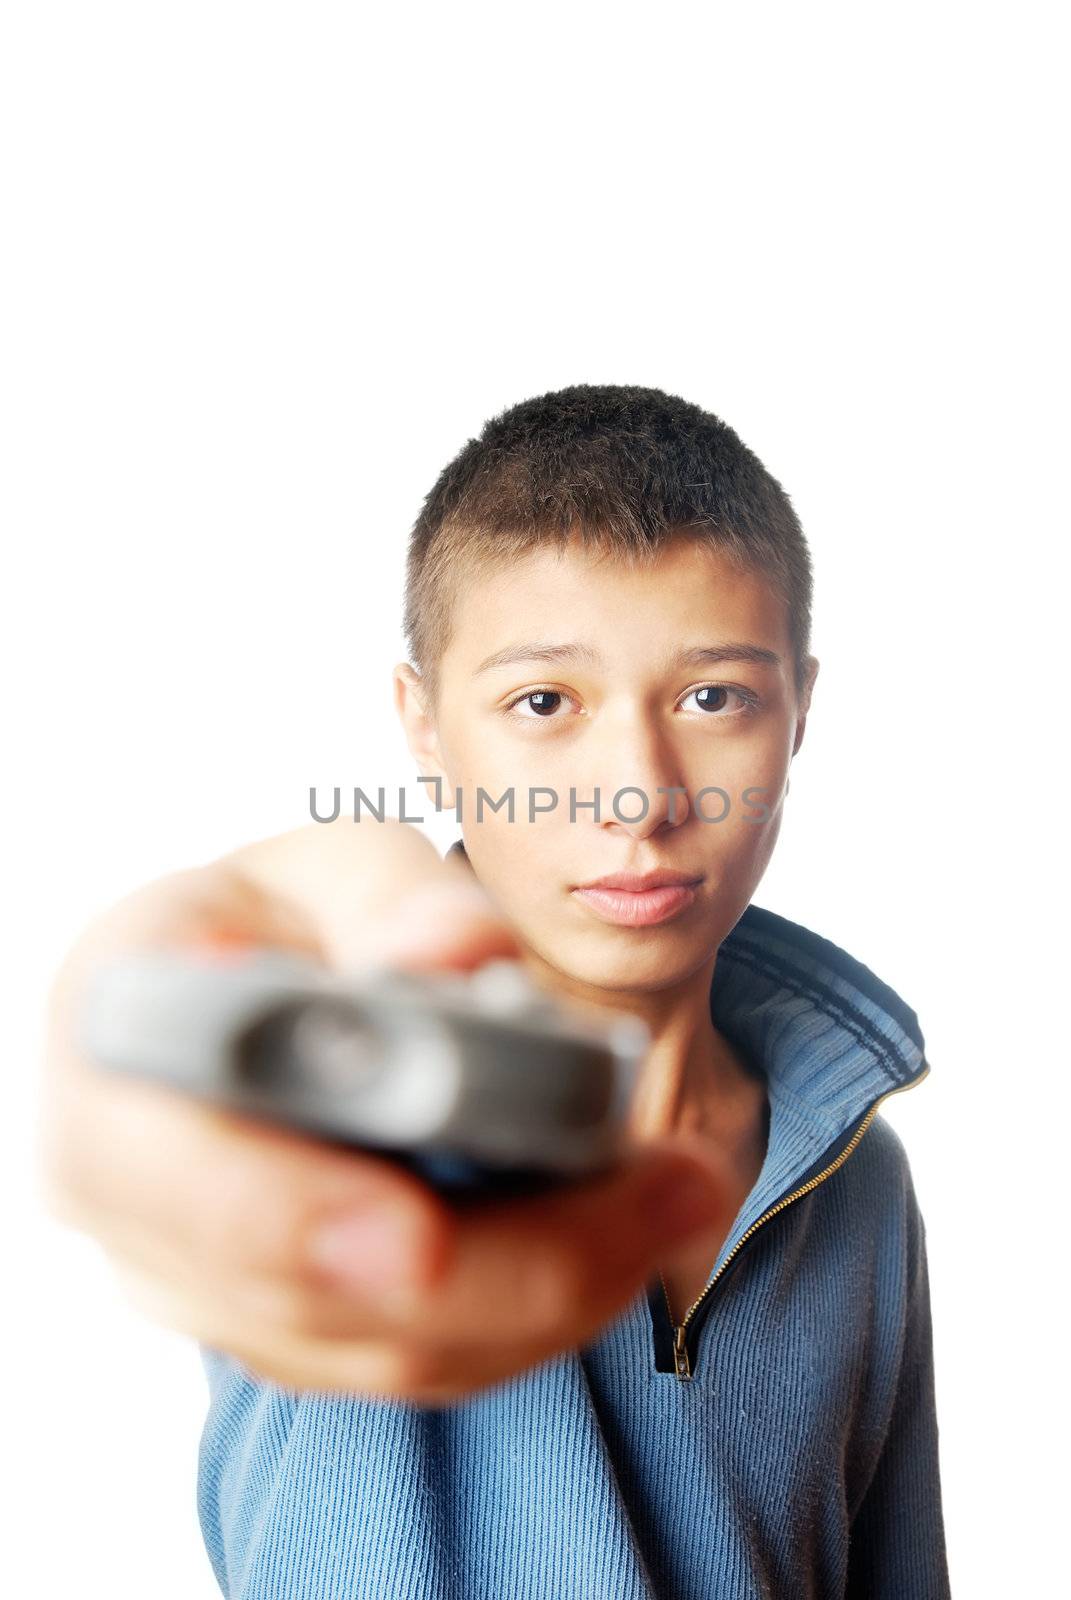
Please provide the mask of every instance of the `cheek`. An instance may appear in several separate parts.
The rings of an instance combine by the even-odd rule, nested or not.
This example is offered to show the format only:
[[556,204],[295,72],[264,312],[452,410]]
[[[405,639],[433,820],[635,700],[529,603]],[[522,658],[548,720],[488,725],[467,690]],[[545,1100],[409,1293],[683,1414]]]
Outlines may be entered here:
[[750,737],[711,739],[710,746],[689,769],[688,789],[694,807],[716,817],[727,802],[717,791],[723,791],[728,800],[730,816],[735,825],[744,813],[772,811],[781,804],[790,761],[790,747],[787,736],[779,729],[766,728]]
[[[782,802],[768,797],[765,801],[740,807],[737,825],[732,836],[733,861],[737,863],[744,878],[753,888],[763,874],[772,854],[779,834],[783,812]],[[755,820],[745,820],[750,814]]]
[[509,738],[496,725],[475,719],[476,732],[450,741],[448,767],[451,783],[463,791],[463,827],[473,830],[475,845],[481,836],[486,836],[485,855],[489,869],[501,856],[516,861],[518,872],[524,869],[526,855],[539,861],[534,841],[528,846],[520,835],[545,831],[549,815],[541,810],[547,803],[547,796],[535,795],[536,816],[529,822],[530,791],[550,787],[568,799],[568,776],[563,787],[547,756],[521,738]]
[[710,772],[690,788],[691,814],[687,823],[695,848],[730,902],[746,903],[764,872],[776,845],[781,823],[788,761],[783,751],[767,739],[754,741],[747,750],[742,743],[724,754],[722,761],[712,760]]
[[[515,784],[514,821],[510,821],[507,805],[495,814],[485,804],[481,821],[477,819],[475,790],[466,791],[465,833],[467,854],[478,877],[511,918],[547,899],[558,884],[560,865],[567,854],[553,841],[547,817],[537,817],[533,824],[527,821],[527,790]],[[501,791],[488,790],[496,798]]]
[[770,862],[779,836],[783,812],[783,797],[779,789],[757,783],[756,787],[766,787],[767,793],[744,800],[742,796],[747,784],[735,793],[733,807],[724,821],[717,824],[695,823],[700,844],[718,885],[718,894],[727,904],[743,908],[751,899]]

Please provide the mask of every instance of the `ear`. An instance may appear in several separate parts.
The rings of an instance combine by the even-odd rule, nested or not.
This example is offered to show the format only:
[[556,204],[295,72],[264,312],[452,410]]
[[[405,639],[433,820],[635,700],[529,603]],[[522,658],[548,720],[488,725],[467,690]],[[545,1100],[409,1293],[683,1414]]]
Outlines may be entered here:
[[[426,778],[440,777],[442,784],[441,809],[452,809],[456,802],[442,756],[436,724],[429,711],[426,687],[419,673],[407,662],[397,664],[392,674],[395,707],[402,724],[409,750],[417,764],[419,776]],[[434,785],[429,784],[425,790],[429,798],[434,799]]]
[[820,666],[818,659],[812,655],[805,657],[805,671],[803,684],[799,696],[799,705],[792,756],[796,755],[802,743],[813,690]]

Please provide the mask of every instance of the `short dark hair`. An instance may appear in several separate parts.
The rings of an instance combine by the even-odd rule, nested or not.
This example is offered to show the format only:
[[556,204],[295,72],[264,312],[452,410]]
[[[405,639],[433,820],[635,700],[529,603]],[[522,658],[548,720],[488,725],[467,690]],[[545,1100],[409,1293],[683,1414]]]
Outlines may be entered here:
[[672,536],[686,531],[723,551],[742,567],[768,576],[786,602],[797,689],[802,689],[811,633],[812,565],[804,534],[786,492],[727,424],[701,407],[655,388],[612,385],[574,385],[517,403],[490,419],[445,468],[425,500],[409,540],[403,622],[410,658],[422,676],[432,705],[436,704],[439,663],[449,641],[454,601],[460,584],[484,565],[511,560],[539,545],[579,536],[585,544],[633,560],[649,557]]

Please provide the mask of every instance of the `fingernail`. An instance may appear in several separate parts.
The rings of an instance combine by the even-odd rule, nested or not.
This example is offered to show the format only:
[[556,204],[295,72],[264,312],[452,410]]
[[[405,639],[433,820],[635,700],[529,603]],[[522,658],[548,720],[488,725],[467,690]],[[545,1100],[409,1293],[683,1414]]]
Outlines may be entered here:
[[373,1292],[404,1296],[420,1285],[423,1265],[421,1239],[409,1218],[387,1211],[363,1212],[331,1219],[315,1228],[309,1240],[308,1253],[313,1264],[340,1286],[365,1294]]

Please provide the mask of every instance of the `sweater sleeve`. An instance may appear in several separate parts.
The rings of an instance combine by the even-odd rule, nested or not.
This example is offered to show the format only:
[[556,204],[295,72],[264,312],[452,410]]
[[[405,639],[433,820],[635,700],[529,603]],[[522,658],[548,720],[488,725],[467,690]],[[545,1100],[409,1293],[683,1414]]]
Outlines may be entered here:
[[909,1173],[907,1177],[907,1288],[902,1359],[888,1430],[872,1478],[851,1524],[845,1600],[949,1600],[950,1594],[940,1480],[932,1326],[925,1228]]

